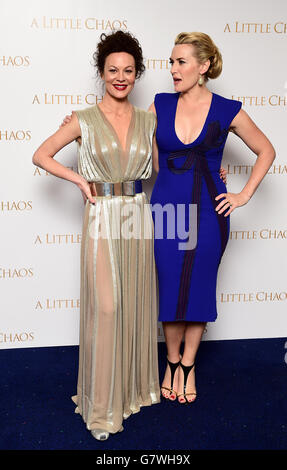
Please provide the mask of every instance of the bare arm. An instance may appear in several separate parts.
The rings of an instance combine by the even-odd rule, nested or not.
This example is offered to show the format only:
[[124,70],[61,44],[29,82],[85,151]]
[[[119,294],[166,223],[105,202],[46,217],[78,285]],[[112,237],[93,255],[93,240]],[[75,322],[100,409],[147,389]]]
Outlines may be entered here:
[[92,196],[88,182],[81,175],[66,167],[54,159],[54,157],[60,150],[73,141],[81,136],[81,132],[78,120],[76,114],[72,112],[72,116],[70,122],[56,131],[56,132],[43,142],[33,155],[32,162],[37,166],[60,178],[62,178],[76,184],[90,201],[90,202],[95,203],[95,201]]
[[270,141],[260,129],[256,125],[244,110],[240,110],[234,119],[231,124],[231,129],[236,135],[240,137],[245,144],[258,156],[249,178],[245,186],[239,194],[228,193],[226,194],[221,194],[216,197],[217,200],[224,198],[218,205],[216,209],[220,213],[227,209],[232,203],[231,207],[225,216],[229,215],[234,209],[247,203],[253,195],[274,161],[275,157],[275,151]]

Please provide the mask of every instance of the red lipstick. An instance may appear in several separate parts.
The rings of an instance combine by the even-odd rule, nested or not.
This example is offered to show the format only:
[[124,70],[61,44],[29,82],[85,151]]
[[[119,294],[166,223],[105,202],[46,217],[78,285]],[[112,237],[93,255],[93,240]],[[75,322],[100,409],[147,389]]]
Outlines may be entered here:
[[122,91],[126,90],[126,89],[128,85],[115,84],[113,85],[118,91]]

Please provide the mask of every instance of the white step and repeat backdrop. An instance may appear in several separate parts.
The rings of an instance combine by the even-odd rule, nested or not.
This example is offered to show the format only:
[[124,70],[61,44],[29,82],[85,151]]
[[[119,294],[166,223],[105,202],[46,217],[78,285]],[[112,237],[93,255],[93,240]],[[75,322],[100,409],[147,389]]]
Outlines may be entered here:
[[[80,247],[83,206],[81,193],[74,185],[48,174],[32,164],[32,154],[43,140],[57,129],[65,115],[74,110],[94,105],[102,99],[103,89],[92,66],[92,56],[101,33],[120,28],[136,35],[142,44],[147,70],[133,92],[132,103],[147,110],[156,92],[173,91],[168,62],[175,36],[182,31],[203,31],[211,36],[222,52],[224,61],[223,75],[209,84],[210,90],[229,98],[242,100],[244,108],[271,140],[277,151],[277,157],[263,183],[249,204],[232,214],[230,239],[219,273],[217,298],[219,317],[215,324],[208,324],[203,340],[280,337],[287,335],[287,280],[286,257],[287,229],[286,218],[287,180],[286,139],[287,72],[286,68],[287,4],[282,0],[244,0],[237,2],[226,0],[205,0],[204,4],[194,0],[150,0],[140,1],[66,0],[1,0],[0,7],[0,140],[1,158],[0,213],[1,221],[0,244],[0,348],[11,348],[78,344],[79,322]],[[228,189],[233,192],[240,191],[250,175],[255,156],[233,133],[229,138],[225,149],[224,164],[228,171]],[[55,157],[69,168],[77,169],[76,144],[72,143]],[[159,324],[159,341],[164,338]],[[146,188],[150,195],[152,183]]]

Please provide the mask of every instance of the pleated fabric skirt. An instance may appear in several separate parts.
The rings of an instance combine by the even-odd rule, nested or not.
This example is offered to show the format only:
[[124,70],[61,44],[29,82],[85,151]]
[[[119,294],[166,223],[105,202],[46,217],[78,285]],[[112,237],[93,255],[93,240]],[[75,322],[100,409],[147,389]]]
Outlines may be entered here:
[[71,397],[77,406],[75,412],[80,413],[89,430],[99,428],[114,434],[120,430],[124,419],[140,410],[141,406],[147,406],[160,402],[160,395],[158,373],[157,338],[158,304],[156,285],[156,274],[154,256],[153,223],[149,204],[145,193],[139,193],[132,197],[123,196],[115,197],[97,197],[95,206],[87,200],[84,214],[81,253],[80,331],[79,361],[77,395]]

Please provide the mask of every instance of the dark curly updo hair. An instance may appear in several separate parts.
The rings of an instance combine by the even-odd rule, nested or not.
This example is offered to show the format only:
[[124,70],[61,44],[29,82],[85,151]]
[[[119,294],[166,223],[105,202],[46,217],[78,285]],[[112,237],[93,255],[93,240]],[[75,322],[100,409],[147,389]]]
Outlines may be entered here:
[[94,64],[100,76],[102,75],[104,71],[105,61],[107,56],[112,53],[121,52],[126,52],[134,57],[135,63],[136,78],[140,78],[145,70],[145,66],[143,61],[142,49],[138,41],[131,33],[118,30],[108,35],[104,33],[101,34],[99,42],[97,46],[97,50],[93,53]]

